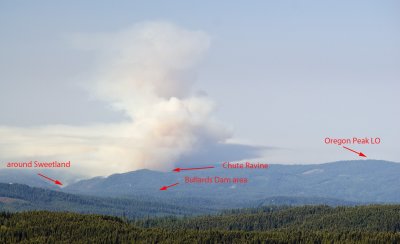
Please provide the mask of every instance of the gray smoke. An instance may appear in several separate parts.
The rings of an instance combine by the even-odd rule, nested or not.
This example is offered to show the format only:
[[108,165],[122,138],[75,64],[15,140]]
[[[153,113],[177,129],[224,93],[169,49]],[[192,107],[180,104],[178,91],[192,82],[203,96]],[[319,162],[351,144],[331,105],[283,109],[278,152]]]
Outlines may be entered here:
[[91,50],[97,54],[97,65],[89,82],[85,81],[84,86],[94,98],[109,102],[114,109],[124,112],[132,121],[112,124],[100,124],[78,127],[74,126],[58,125],[35,128],[22,128],[0,127],[1,138],[7,138],[5,147],[1,147],[0,152],[3,158],[13,159],[30,158],[41,160],[71,160],[74,169],[87,175],[106,175],[117,172],[123,172],[143,168],[162,170],[170,169],[182,155],[188,155],[206,144],[222,143],[231,137],[231,132],[212,117],[214,104],[208,97],[195,95],[192,89],[194,78],[194,66],[209,46],[209,38],[204,32],[186,30],[166,22],[147,22],[119,32],[93,35],[78,35],[75,39],[75,44],[82,48]]

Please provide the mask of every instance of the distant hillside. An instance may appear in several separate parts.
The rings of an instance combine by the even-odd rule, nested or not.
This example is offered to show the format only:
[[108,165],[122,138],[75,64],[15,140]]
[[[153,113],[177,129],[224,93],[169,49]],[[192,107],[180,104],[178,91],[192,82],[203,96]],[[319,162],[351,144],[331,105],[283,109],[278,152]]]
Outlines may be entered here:
[[[168,200],[146,196],[125,199],[123,198],[111,198],[70,194],[53,190],[29,187],[25,185],[15,184],[6,184],[0,183],[0,210],[4,210],[14,212],[32,210],[67,211],[67,212],[103,214],[117,216],[123,216],[130,219],[140,218],[150,216],[188,216],[202,214],[212,214],[224,209],[238,205],[209,199],[200,198],[180,197]],[[308,198],[286,197],[276,197],[265,199],[261,202],[255,201],[239,206],[240,207],[248,207],[261,206],[266,204],[277,205],[295,205],[312,204],[349,205],[349,203],[334,199]]]
[[84,178],[80,175],[76,174],[71,170],[45,169],[40,170],[36,169],[9,169],[0,169],[0,183],[13,183],[29,185],[29,186],[36,187],[51,189],[60,189],[57,185],[52,184],[47,180],[39,176],[36,174],[41,173],[50,176],[55,179],[60,179],[64,185],[72,183],[78,181],[76,180]]
[[265,206],[275,206],[273,205],[280,206],[280,205],[287,206],[293,206],[312,205],[316,205],[339,206],[350,206],[361,205],[361,203],[357,202],[347,201],[333,198],[315,197],[293,197],[281,196],[278,196],[274,197],[270,197],[263,199],[259,201],[254,205],[258,207]]
[[[136,196],[140,195],[156,197],[164,199],[174,199],[182,197],[200,197],[221,202],[225,201],[233,204],[229,207],[243,206],[250,201],[262,201],[269,198],[279,197],[316,198],[341,199],[350,202],[400,203],[400,163],[377,160],[361,160],[357,161],[344,161],[331,163],[310,165],[278,165],[272,164],[267,170],[233,169],[224,169],[220,167],[208,170],[175,173],[170,171],[166,173],[147,170],[140,170],[121,174],[117,174],[104,178],[99,177],[81,181],[63,188],[66,192],[106,196]],[[247,184],[184,184],[184,176],[193,176],[204,177],[208,176],[247,177],[249,181]],[[166,191],[159,191],[160,186],[172,184],[180,181],[180,185]]]
[[143,198],[139,199],[130,199],[108,198],[76,195],[45,189],[29,187],[25,185],[15,184],[8,184],[0,183],[0,210],[13,211],[39,210],[60,211],[64,211],[82,213],[93,213],[119,216],[123,216],[131,219],[149,216],[178,215],[191,215],[205,213],[213,213],[212,209],[197,207],[188,207],[180,205],[175,205],[160,201],[156,199]]
[[[360,160],[358,161],[348,161],[311,165],[279,165],[273,164],[267,169],[260,170],[222,169],[219,164],[215,169],[177,173],[173,172],[160,172],[148,170],[141,170],[119,174],[115,174],[108,177],[98,177],[77,182],[60,188],[29,171],[0,171],[0,181],[22,182],[72,194],[89,195],[100,197],[114,197],[128,199],[138,199],[153,202],[162,202],[172,205],[195,209],[194,213],[212,210],[231,208],[254,207],[266,205],[303,205],[324,204],[332,206],[365,204],[372,203],[400,203],[400,163],[375,160]],[[224,177],[247,177],[249,181],[247,184],[187,184],[183,181],[185,176],[210,177],[217,176]],[[181,184],[166,191],[159,191],[162,186],[177,183]],[[57,179],[72,178],[60,175]],[[16,203],[13,208],[17,208]]]

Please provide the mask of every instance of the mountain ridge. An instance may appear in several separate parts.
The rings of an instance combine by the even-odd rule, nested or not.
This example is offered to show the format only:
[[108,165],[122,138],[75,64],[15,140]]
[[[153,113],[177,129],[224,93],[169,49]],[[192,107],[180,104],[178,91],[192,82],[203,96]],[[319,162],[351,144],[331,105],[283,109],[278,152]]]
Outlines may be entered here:
[[[229,169],[217,168],[209,170],[174,173],[176,172],[142,171],[134,171],[121,174],[110,175],[109,177],[83,180],[65,187],[63,191],[80,193],[92,195],[130,196],[141,195],[151,195],[164,198],[200,195],[204,197],[219,199],[223,198],[237,201],[258,200],[269,197],[281,196],[312,197],[332,198],[355,202],[381,202],[393,203],[400,202],[400,178],[400,164],[388,161],[366,159],[368,160],[338,161],[329,163],[302,165],[291,165],[271,164],[267,170]],[[204,177],[211,176],[248,177],[250,183],[246,184],[189,184],[184,182],[184,176],[193,177]],[[180,185],[163,193],[158,190],[162,186],[172,184],[180,181]]]
[[[101,176],[78,181],[60,189],[34,175],[28,178],[28,172],[24,172],[23,177],[17,177],[21,171],[6,171],[0,171],[0,182],[6,182],[11,179],[16,183],[24,183],[24,179],[28,179],[27,185],[38,186],[42,188],[48,188],[68,193],[106,197],[122,197],[126,198],[145,197],[152,197],[169,201],[188,198],[193,199],[201,197],[204,201],[221,202],[236,202],[228,207],[240,207],[256,201],[260,202],[270,197],[302,197],[339,199],[351,203],[400,203],[400,163],[381,160],[351,160],[317,164],[295,164],[289,165],[271,164],[267,170],[225,169],[218,167],[211,169],[195,171],[187,171],[178,173],[172,172],[164,172],[145,169],[123,173],[113,174],[107,177]],[[184,176],[195,177],[219,176],[234,177],[247,177],[250,181],[246,184],[188,184],[184,182]],[[177,183],[178,181],[179,185],[166,191],[159,190],[162,186]]]

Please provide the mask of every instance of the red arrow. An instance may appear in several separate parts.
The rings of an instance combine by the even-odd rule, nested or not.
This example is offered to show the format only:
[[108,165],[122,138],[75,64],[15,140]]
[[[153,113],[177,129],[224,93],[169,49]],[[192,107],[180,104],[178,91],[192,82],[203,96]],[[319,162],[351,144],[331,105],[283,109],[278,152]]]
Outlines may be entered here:
[[44,178],[53,182],[57,185],[63,185],[60,181],[56,180],[54,180],[42,174],[38,173],[38,175]]
[[342,147],[357,154],[361,157],[366,157],[366,155],[361,152],[358,152],[347,147],[344,146]]
[[178,172],[185,170],[198,170],[205,169],[216,168],[213,166],[208,166],[206,167],[190,168],[177,168],[173,169],[173,171]]
[[163,191],[164,191],[171,187],[178,185],[180,183],[176,183],[168,186],[164,186],[159,189]]

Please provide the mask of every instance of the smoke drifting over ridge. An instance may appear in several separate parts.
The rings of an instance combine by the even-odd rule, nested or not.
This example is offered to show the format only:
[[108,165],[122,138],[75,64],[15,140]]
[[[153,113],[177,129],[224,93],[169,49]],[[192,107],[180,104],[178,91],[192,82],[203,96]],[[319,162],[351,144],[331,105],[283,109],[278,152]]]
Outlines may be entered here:
[[193,67],[209,46],[209,38],[205,33],[198,31],[188,31],[166,22],[149,22],[135,25],[131,28],[117,33],[93,35],[79,35],[74,42],[81,48],[93,50],[98,57],[97,67],[94,71],[89,82],[85,82],[84,86],[94,98],[109,102],[113,109],[123,111],[131,121],[120,123],[85,126],[74,126],[58,125],[35,128],[0,127],[1,138],[6,138],[0,152],[1,158],[13,161],[20,161],[24,159],[37,160],[57,160],[62,161],[71,160],[73,169],[89,176],[110,174],[144,168],[160,170],[170,169],[182,155],[187,155],[207,145],[222,143],[231,137],[231,132],[212,117],[213,102],[205,96],[195,96],[192,90]]

